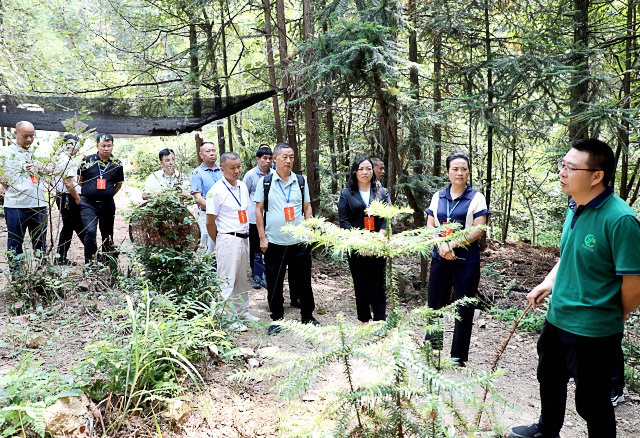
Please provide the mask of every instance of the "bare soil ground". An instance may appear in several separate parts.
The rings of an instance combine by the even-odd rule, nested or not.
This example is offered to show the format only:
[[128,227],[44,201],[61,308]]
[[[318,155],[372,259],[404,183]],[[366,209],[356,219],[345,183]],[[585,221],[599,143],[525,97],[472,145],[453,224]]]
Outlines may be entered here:
[[[192,413],[184,423],[171,427],[163,425],[162,437],[260,437],[296,436],[295,425],[312,424],[315,415],[328,403],[327,392],[342,387],[344,383],[338,368],[330,368],[304,397],[288,402],[278,399],[272,390],[273,381],[268,379],[243,383],[227,380],[228,376],[242,364],[206,364],[207,389],[189,394]],[[47,306],[30,320],[15,318],[6,310],[0,316],[0,375],[16,366],[22,355],[28,352],[45,366],[63,374],[82,359],[84,347],[95,340],[105,325],[100,323],[109,309],[124,308],[124,293],[100,289],[94,292],[69,291],[65,297]],[[505,402],[496,402],[484,418],[481,429],[485,431],[502,428],[504,435],[511,426],[536,422],[540,407],[536,374],[536,333],[517,331],[498,366],[505,372],[494,384]],[[505,297],[504,287],[511,279],[524,289],[530,289],[544,277],[556,261],[557,250],[512,243],[493,243],[483,254],[482,293],[494,299],[497,306],[525,306],[525,292],[512,292]],[[343,314],[347,321],[357,325],[353,292],[349,284],[350,275],[346,264],[324,260],[314,260],[313,284],[319,320],[325,325],[334,323],[337,314]],[[470,359],[466,366],[476,371],[488,371],[497,351],[510,330],[512,324],[496,320],[489,312],[476,312]],[[310,351],[310,347],[286,335],[268,337],[265,330],[270,322],[265,289],[251,291],[251,311],[263,321],[249,326],[248,332],[235,335],[237,345],[254,349],[275,345],[285,351]],[[634,393],[627,393],[625,402],[617,407],[618,437],[640,437],[640,397]],[[569,400],[562,437],[587,437],[585,422],[577,415],[573,402],[573,384],[569,384]],[[160,436],[151,425],[131,419],[118,436]],[[15,300],[8,291],[4,276],[0,282],[0,308],[5,309]],[[118,216],[116,222],[116,241],[128,245],[127,228],[123,218]],[[415,260],[400,260],[406,275],[418,276],[418,266]],[[413,291],[403,303],[408,309],[422,305],[419,292]],[[82,247],[76,239],[69,257],[79,262],[82,258]],[[5,220],[0,220],[0,247],[6,245]],[[448,320],[444,354],[448,350],[453,324]],[[299,319],[298,309],[286,308],[286,319]],[[80,266],[71,269],[77,283],[82,280]],[[320,436],[328,424],[320,423],[314,436]],[[477,409],[469,408],[468,420],[473,421]],[[126,195],[120,199],[120,213],[128,201]],[[3,256],[0,267],[7,271]],[[265,366],[271,359],[259,359]]]

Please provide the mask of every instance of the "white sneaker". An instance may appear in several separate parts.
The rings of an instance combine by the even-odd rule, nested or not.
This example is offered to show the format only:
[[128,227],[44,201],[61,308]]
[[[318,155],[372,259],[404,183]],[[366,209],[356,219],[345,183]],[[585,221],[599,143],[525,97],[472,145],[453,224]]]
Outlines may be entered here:
[[235,322],[229,326],[229,329],[234,331],[241,332],[246,332],[248,329],[245,325],[239,322]]
[[259,322],[260,320],[260,318],[248,312],[246,312],[242,314],[242,318],[250,322]]

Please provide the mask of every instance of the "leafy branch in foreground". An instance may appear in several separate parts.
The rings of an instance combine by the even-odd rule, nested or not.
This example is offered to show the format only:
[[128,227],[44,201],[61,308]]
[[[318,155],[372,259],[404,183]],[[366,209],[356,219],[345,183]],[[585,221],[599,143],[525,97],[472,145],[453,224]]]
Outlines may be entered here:
[[474,389],[486,386],[492,390],[491,381],[498,373],[476,373],[456,367],[450,361],[442,361],[438,353],[416,336],[416,327],[424,327],[428,332],[437,330],[443,315],[457,317],[456,306],[469,304],[475,300],[465,299],[439,310],[424,307],[408,312],[397,305],[397,284],[394,280],[392,262],[395,257],[408,254],[428,254],[436,244],[453,240],[463,241],[466,234],[473,230],[455,231],[460,227],[452,224],[453,233],[446,237],[439,237],[439,229],[422,228],[393,235],[392,220],[399,215],[411,213],[412,209],[385,205],[379,202],[373,202],[367,213],[387,219],[387,236],[356,229],[344,230],[322,219],[310,219],[297,226],[288,226],[284,229],[308,243],[325,248],[338,258],[356,251],[386,258],[386,281],[390,302],[389,314],[385,321],[375,322],[360,326],[347,325],[342,316],[338,314],[336,326],[317,327],[288,321],[279,323],[287,331],[316,347],[310,354],[278,353],[279,362],[272,367],[236,373],[232,378],[245,379],[258,376],[280,374],[286,376],[276,383],[275,388],[281,395],[289,397],[307,390],[319,374],[332,364],[341,364],[343,375],[347,383],[347,389],[332,392],[333,401],[318,420],[330,419],[334,422],[333,436],[389,436],[402,437],[406,434],[427,437],[455,436],[457,430],[471,431],[476,427],[467,421],[456,403],[475,404]]

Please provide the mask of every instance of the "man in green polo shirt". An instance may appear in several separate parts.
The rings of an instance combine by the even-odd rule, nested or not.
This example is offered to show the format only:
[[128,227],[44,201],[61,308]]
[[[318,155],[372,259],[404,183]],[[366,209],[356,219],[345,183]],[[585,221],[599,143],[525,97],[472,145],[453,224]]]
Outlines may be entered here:
[[512,429],[511,438],[531,437],[535,438],[558,437],[564,421],[568,380],[573,376],[576,384],[575,398],[576,410],[587,423],[589,438],[607,438],[616,436],[615,414],[610,399],[610,388],[612,373],[612,359],[620,350],[625,318],[640,305],[640,258],[637,253],[637,246],[640,239],[640,225],[633,210],[611,190],[608,184],[615,169],[614,153],[607,144],[595,139],[574,141],[572,148],[558,165],[561,190],[571,197],[562,235],[560,259],[545,279],[528,294],[527,298],[534,307],[551,295],[546,321],[540,334],[537,347],[539,358],[537,376],[540,385],[541,411],[539,422],[530,426],[519,426]]

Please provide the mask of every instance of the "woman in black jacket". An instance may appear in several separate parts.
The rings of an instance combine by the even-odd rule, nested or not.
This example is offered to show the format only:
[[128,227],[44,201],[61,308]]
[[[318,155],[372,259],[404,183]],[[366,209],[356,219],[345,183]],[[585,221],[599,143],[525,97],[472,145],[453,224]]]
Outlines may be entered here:
[[[381,236],[386,236],[386,221],[382,218],[366,215],[365,211],[373,200],[382,201],[390,205],[391,203],[388,191],[377,183],[371,161],[366,157],[359,157],[354,161],[348,183],[348,187],[341,192],[338,209],[340,227],[345,229],[358,228],[380,233]],[[385,319],[386,315],[385,258],[366,255],[355,252],[348,256],[349,266],[352,274],[356,298],[357,316],[359,321],[366,323],[372,319],[376,321]]]

